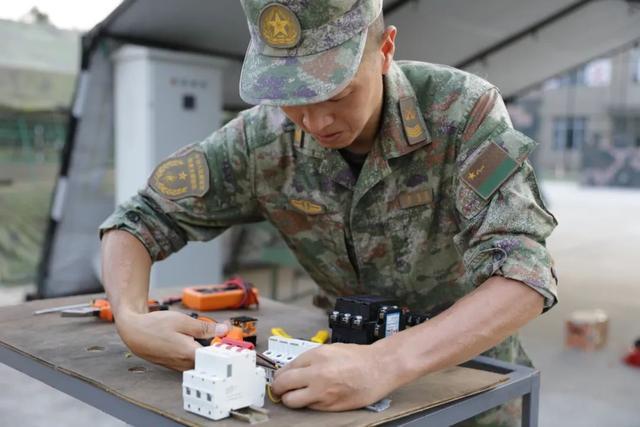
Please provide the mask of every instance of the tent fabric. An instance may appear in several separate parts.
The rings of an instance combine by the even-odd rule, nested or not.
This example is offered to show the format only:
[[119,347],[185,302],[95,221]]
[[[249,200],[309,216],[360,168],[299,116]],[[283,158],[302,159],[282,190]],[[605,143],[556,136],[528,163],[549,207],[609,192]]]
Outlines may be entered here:
[[38,297],[56,297],[84,293],[92,293],[101,291],[98,273],[99,242],[97,238],[97,227],[115,207],[113,180],[114,139],[113,134],[113,76],[110,57],[114,45],[106,42],[90,53],[91,69],[81,70],[70,122],[71,139],[67,141],[61,171],[53,197],[50,219],[38,276]]
[[0,107],[17,110],[30,111],[60,110],[69,108],[75,78],[78,68],[79,46],[79,33],[72,31],[59,29],[47,24],[29,24],[0,19],[0,92]]
[[[397,58],[440,63],[455,66],[464,65],[465,69],[485,77],[498,86],[505,97],[510,97],[552,76],[640,38],[640,2],[636,0],[538,0],[534,2],[525,0],[485,0],[481,2],[471,2],[467,0],[385,0],[386,22],[399,27]],[[242,61],[249,39],[248,31],[240,3],[236,0],[127,0],[96,33],[128,40],[209,53]],[[239,64],[225,75],[225,106],[244,106],[237,94]],[[472,63],[466,63],[474,55],[500,43],[530,27],[530,32],[500,49]],[[570,13],[562,14],[567,9]]]
[[[112,14],[83,38],[82,75],[77,88],[69,135],[52,210],[38,281],[39,296],[51,296],[94,291],[99,285],[94,274],[97,251],[96,227],[113,208],[113,196],[102,188],[108,167],[102,164],[113,150],[112,126],[112,71],[107,52],[118,44],[127,43],[207,54],[229,59],[231,64],[224,72],[224,104],[227,109],[243,109],[246,105],[238,97],[238,79],[249,36],[241,5],[237,0],[125,0]],[[640,0],[536,0],[485,0],[481,2],[464,0],[385,0],[384,5],[386,22],[399,28],[397,58],[459,65],[488,79],[499,87],[504,97],[510,98],[556,74],[640,39]]]

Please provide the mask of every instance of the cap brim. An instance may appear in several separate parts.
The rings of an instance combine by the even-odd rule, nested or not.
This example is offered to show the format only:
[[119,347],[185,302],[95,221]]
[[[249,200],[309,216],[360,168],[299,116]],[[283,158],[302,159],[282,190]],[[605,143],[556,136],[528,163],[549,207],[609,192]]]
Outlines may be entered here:
[[365,47],[367,36],[367,29],[337,47],[313,55],[282,57],[267,56],[260,54],[252,40],[248,48],[243,65],[240,80],[240,96],[246,103],[280,106],[287,106],[318,103],[333,97],[345,88],[355,75],[360,64]]

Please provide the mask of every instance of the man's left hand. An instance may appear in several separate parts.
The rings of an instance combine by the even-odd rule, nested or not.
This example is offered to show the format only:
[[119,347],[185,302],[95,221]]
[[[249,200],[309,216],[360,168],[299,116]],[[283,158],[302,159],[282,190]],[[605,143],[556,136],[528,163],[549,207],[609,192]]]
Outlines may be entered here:
[[324,411],[342,411],[360,408],[373,403],[387,396],[396,387],[389,367],[384,367],[376,346],[348,344],[331,344],[322,346],[304,353],[276,373],[272,388],[273,393],[281,396],[284,404],[291,408],[308,407],[312,409]]

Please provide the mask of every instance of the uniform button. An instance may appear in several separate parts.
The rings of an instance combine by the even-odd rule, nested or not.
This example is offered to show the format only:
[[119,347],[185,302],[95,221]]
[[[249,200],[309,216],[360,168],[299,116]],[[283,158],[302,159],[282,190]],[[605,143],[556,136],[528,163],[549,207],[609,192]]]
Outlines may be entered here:
[[137,213],[133,211],[128,211],[125,215],[128,220],[132,222],[137,224],[140,220],[140,215]]

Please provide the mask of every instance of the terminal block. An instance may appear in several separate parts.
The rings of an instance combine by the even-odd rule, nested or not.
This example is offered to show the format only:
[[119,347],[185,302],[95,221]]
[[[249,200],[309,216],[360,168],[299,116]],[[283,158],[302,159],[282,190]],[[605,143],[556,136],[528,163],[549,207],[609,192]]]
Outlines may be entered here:
[[318,343],[293,338],[289,338],[277,336],[270,336],[268,343],[268,350],[262,353],[276,364],[276,368],[272,369],[266,367],[266,377],[267,383],[271,383],[275,369],[284,366],[292,361],[301,354],[307,351],[322,345]]
[[394,300],[376,296],[354,296],[337,298],[334,310],[329,314],[329,325],[332,330],[332,343],[370,344],[380,339],[387,337],[405,329],[405,313]]
[[265,369],[256,365],[256,352],[252,349],[242,346],[230,344],[224,342],[197,349],[195,357],[195,369],[183,372],[183,397],[184,409],[210,419],[217,420],[228,417],[231,412],[248,407],[264,407],[266,376]]

